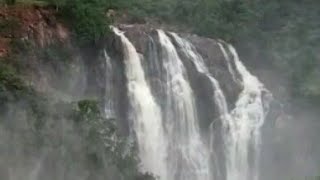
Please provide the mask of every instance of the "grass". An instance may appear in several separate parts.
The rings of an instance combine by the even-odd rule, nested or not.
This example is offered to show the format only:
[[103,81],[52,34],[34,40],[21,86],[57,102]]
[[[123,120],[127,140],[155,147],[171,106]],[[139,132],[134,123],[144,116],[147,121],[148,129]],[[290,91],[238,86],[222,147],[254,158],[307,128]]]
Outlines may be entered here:
[[17,0],[16,3],[18,5],[22,5],[31,6],[33,5],[43,7],[48,6],[49,4],[48,2],[35,0]]

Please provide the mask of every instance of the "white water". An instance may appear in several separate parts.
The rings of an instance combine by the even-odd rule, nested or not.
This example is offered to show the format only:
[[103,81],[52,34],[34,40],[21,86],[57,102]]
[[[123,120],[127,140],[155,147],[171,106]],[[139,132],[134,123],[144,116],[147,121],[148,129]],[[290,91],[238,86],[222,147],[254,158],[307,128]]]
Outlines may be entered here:
[[165,76],[166,82],[166,111],[166,128],[168,132],[168,137],[170,137],[170,147],[171,151],[169,152],[170,162],[169,166],[170,172],[169,171],[170,176],[168,180],[210,180],[209,151],[202,141],[200,135],[198,124],[197,112],[193,92],[188,81],[185,68],[180,59],[176,50],[169,37],[162,31],[158,30],[159,41],[161,45],[162,57],[163,65],[166,72]]
[[[236,107],[229,113],[225,96],[218,82],[209,72],[201,56],[196,52],[194,47],[188,41],[181,38],[173,32],[172,35],[182,50],[195,65],[198,72],[207,76],[211,83],[214,90],[213,95],[213,99],[218,108],[220,114],[220,118],[223,122],[224,130],[224,137],[226,152],[225,156],[227,161],[226,166],[226,180],[246,180],[250,179],[257,180],[259,173],[259,167],[260,137],[260,129],[264,122],[266,114],[264,110],[263,97],[263,92],[267,92],[260,81],[248,71],[239,59],[235,49],[230,45],[228,45],[229,50],[233,58],[232,60],[221,43],[219,45],[223,53],[228,64],[228,69],[234,80],[236,80],[235,71],[238,71],[243,81],[239,82],[243,85],[243,89],[236,103]],[[233,70],[231,63],[233,59],[234,61],[237,70]],[[214,147],[211,146],[211,153],[214,157]],[[249,157],[254,160],[251,164],[249,161]],[[211,136],[213,136],[214,132],[211,132]],[[252,152],[252,156],[248,154]]]
[[[210,73],[203,59],[200,54],[198,54],[192,44],[186,40],[181,38],[177,34],[173,33],[172,34],[172,35],[179,46],[182,50],[189,58],[192,61],[196,68],[198,72],[205,75],[211,83],[212,86],[214,91],[212,93],[212,99],[218,107],[218,111],[223,122],[230,121],[231,121],[230,116],[228,111],[227,102],[224,94],[221,88],[219,83]],[[213,119],[212,122],[210,126],[210,144],[209,142],[210,153],[213,159],[211,160],[213,164],[212,165],[213,168],[217,168],[214,171],[214,172],[218,174],[212,174],[211,176],[221,178],[221,172],[218,162],[216,161],[217,157],[213,144],[214,138],[215,140],[213,127],[215,122]],[[210,173],[213,173],[213,170],[211,170],[212,172]]]
[[[263,99],[264,93],[268,93],[261,82],[247,70],[240,60],[236,50],[230,45],[228,45],[228,49],[232,56],[233,57],[227,56],[227,52],[221,44],[220,47],[225,56],[228,64],[233,60],[237,69],[230,72],[237,71],[241,76],[243,89],[239,96],[235,107],[231,112],[231,120],[227,120],[225,124],[225,132],[224,136],[225,142],[227,166],[226,171],[227,180],[259,180],[259,156],[261,140],[260,141],[261,130],[266,114],[264,108]],[[248,162],[250,158],[252,162]],[[231,68],[231,65],[227,66]]]
[[106,51],[105,49],[104,51],[104,55],[106,62],[106,87],[105,108],[105,112],[106,118],[113,118],[115,117],[114,106],[113,98],[114,98],[112,83],[113,85],[113,72],[112,67],[111,60]]
[[166,163],[167,149],[167,143],[162,124],[162,119],[160,107],[155,102],[145,78],[144,70],[143,70],[139,56],[134,47],[124,34],[117,29],[113,27],[114,33],[121,38],[124,54],[125,70],[128,83],[128,93],[130,102],[132,107],[131,112],[133,121],[134,129],[138,143],[139,155],[142,162],[142,171],[152,172],[157,176],[164,180],[167,180],[167,167]]
[[219,83],[210,73],[203,59],[200,54],[197,53],[195,49],[191,43],[184,39],[183,39],[176,34],[175,33],[171,33],[182,50],[190,59],[194,64],[198,72],[205,75],[210,81],[214,89],[213,96],[212,95],[213,100],[218,106],[218,110],[223,117],[228,116],[228,109],[225,96],[221,88]]
[[232,76],[233,80],[237,81],[236,80],[238,79],[235,74],[234,69],[233,70],[230,60],[231,62],[231,59],[229,55],[221,43],[218,43],[218,45],[223,54],[224,57],[227,63],[228,70],[229,72]]
[[[139,153],[142,165],[141,170],[145,172],[150,172],[156,175],[162,180],[218,180],[222,179],[231,180],[259,180],[259,160],[261,128],[264,122],[267,104],[263,101],[265,95],[270,95],[259,80],[248,71],[240,60],[234,48],[229,44],[225,50],[224,45],[219,44],[226,61],[229,73],[235,81],[242,85],[243,89],[239,96],[234,109],[229,111],[224,93],[218,82],[209,71],[203,59],[191,43],[175,34],[171,34],[181,50],[195,66],[198,73],[205,75],[213,86],[212,99],[217,106],[222,124],[222,135],[225,163],[219,164],[214,146],[212,142],[214,138],[214,118],[210,127],[210,142],[206,143],[200,134],[199,124],[193,91],[190,86],[186,71],[175,47],[165,32],[158,30],[160,50],[153,54],[155,60],[162,61],[161,66],[157,61],[157,74],[165,91],[165,97],[159,101],[164,104],[163,109],[157,104],[151,92],[151,88],[146,79],[139,55],[134,47],[121,31],[114,27],[114,32],[120,37],[123,45],[125,71],[128,82],[128,94],[131,105],[131,118],[133,122],[133,129],[136,135]],[[225,179],[221,174],[225,174]]]
[[29,177],[25,179],[29,180],[38,180],[39,178],[39,174],[43,165],[43,160],[45,159],[43,158],[39,160],[33,168],[28,176]]

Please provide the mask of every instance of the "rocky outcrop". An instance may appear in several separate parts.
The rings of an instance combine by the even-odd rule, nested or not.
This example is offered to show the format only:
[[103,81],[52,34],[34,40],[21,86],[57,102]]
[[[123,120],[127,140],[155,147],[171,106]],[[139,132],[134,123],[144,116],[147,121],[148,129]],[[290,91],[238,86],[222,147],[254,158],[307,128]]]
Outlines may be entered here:
[[[123,24],[117,26],[120,30],[124,32],[126,36],[131,41],[142,58],[142,62],[145,67],[146,77],[152,87],[153,95],[157,97],[156,99],[163,99],[165,96],[162,81],[160,77],[164,70],[155,68],[162,64],[161,50],[158,38],[157,29],[147,25],[127,25]],[[242,89],[241,85],[236,82],[228,70],[227,62],[218,44],[219,42],[215,40],[190,34],[180,34],[180,36],[192,43],[203,58],[210,72],[220,83],[221,87],[227,98],[229,109],[233,109],[239,94]],[[197,71],[194,64],[192,62],[179,48],[175,42],[174,38],[170,36],[169,31],[168,34],[172,41],[175,45],[180,57],[184,64],[187,70],[188,79],[196,97],[196,101],[198,109],[198,114],[200,121],[200,125],[204,130],[208,130],[208,128],[213,119],[219,119],[219,114],[218,110],[211,98],[214,90],[210,81],[208,81],[207,77]],[[105,46],[114,64],[113,69],[117,75],[114,79],[114,86],[116,94],[118,94],[116,102],[120,103],[116,109],[120,109],[121,111],[117,113],[119,118],[117,119],[126,119],[128,106],[126,94],[126,84],[124,74],[123,56],[122,49],[122,44],[117,36],[111,36],[106,39]],[[125,121],[123,123],[128,131],[129,124]],[[164,102],[157,102],[161,105]]]
[[[0,13],[5,18],[10,16],[18,19],[20,27],[17,32],[11,31],[12,35],[4,37],[7,41],[1,46],[6,49],[3,54],[14,50],[7,48],[7,44],[14,40],[24,44],[23,48],[19,50],[14,59],[22,68],[24,79],[38,91],[60,101],[75,101],[80,99],[95,98],[112,104],[113,115],[124,135],[132,135],[132,124],[129,110],[130,106],[128,95],[127,78],[125,72],[123,45],[118,36],[112,34],[102,41],[103,46],[79,47],[72,39],[68,30],[53,17],[53,11],[34,8],[22,10],[18,8],[14,11],[4,8]],[[121,25],[116,25],[133,44],[141,57],[145,75],[155,100],[164,111],[168,109],[162,106],[170,107],[166,103],[166,90],[171,91],[165,84],[174,81],[175,72],[171,72],[172,79],[165,79],[167,67],[163,65],[165,56],[164,49],[159,41],[157,29],[149,25]],[[205,74],[199,72],[196,66],[179,46],[175,39],[170,32],[165,32],[173,44],[185,68],[181,73],[193,91],[191,101],[193,106],[193,96],[196,104],[195,114],[192,118],[196,116],[201,129],[201,135],[207,139],[210,125],[216,120],[214,127],[218,135],[221,130],[220,112],[213,98],[214,87]],[[190,41],[201,56],[211,75],[218,80],[227,99],[229,109],[233,109],[238,96],[242,89],[242,84],[238,84],[229,71],[227,62],[219,46],[219,41],[190,34],[181,33],[179,36]],[[46,160],[50,164],[56,160],[55,154],[51,152],[52,156]],[[176,91],[178,96],[180,85],[169,86]],[[185,116],[185,111],[181,111],[177,117]],[[45,125],[57,123],[45,121]],[[221,145],[221,140],[216,144]],[[179,100],[173,103],[179,104]],[[57,170],[60,167],[52,167]],[[181,118],[174,118],[178,121]]]
[[[227,67],[227,63],[218,45],[218,41],[211,39],[195,35],[182,33],[180,36],[187,39],[194,45],[197,50],[205,60],[209,70],[220,83],[229,100],[230,109],[232,106],[236,100],[240,91],[241,91],[241,87],[233,80],[231,75]],[[152,27],[148,26],[140,25],[119,25],[119,28],[124,31],[126,35],[135,46],[135,47],[139,53],[146,57],[148,53],[148,48],[151,37],[155,41],[157,41],[157,36],[156,29]],[[186,60],[184,60],[185,65],[190,66],[190,63]],[[189,73],[192,74],[197,74],[195,73]],[[192,78],[190,74],[191,80]]]
[[5,27],[0,32],[0,56],[14,64],[18,67],[23,76],[24,80],[38,91],[46,94],[55,98],[71,101],[88,97],[97,98],[102,96],[105,85],[103,75],[104,71],[103,66],[104,60],[99,58],[102,54],[101,49],[91,48],[80,48],[71,36],[71,33],[65,24],[57,20],[55,9],[23,5],[0,7],[0,25]]
[[[25,59],[23,66],[27,67],[25,70],[25,78],[40,91],[67,97],[71,94],[78,97],[85,96],[99,96],[103,95],[104,89],[104,72],[105,61],[103,55],[103,49],[99,49],[92,47],[82,49],[72,42],[69,30],[61,23],[56,19],[54,10],[49,8],[45,8],[18,6],[0,8],[0,23],[10,23],[16,27],[9,28],[8,32],[0,35],[0,56],[5,56],[12,51],[12,41],[21,41],[30,43],[31,48],[26,51],[23,55]],[[190,40],[204,59],[210,70],[219,81],[226,94],[231,109],[241,89],[232,79],[228,71],[224,57],[218,46],[217,41],[210,39],[189,34],[181,34],[181,36]],[[150,41],[153,40],[157,44],[157,40],[156,25],[147,24],[136,24],[132,25],[116,24],[120,29],[124,31],[139,53],[147,60],[150,53]],[[105,41],[105,46],[112,58],[120,60],[116,61],[118,67],[115,73],[117,78],[115,81],[125,81],[122,75],[123,67],[121,63],[122,55],[122,49],[121,44],[117,38],[111,35]],[[198,89],[199,98],[205,100],[210,90],[201,78],[192,72],[188,72],[194,88]],[[185,66],[193,66],[188,60],[184,60]],[[64,53],[64,61],[59,53]],[[57,57],[45,57],[50,54]],[[151,81],[157,81],[155,78]],[[120,93],[125,95],[125,92]],[[164,28],[171,29],[169,27]]]
[[[23,39],[28,39],[35,40],[36,43],[42,47],[44,47],[56,41],[65,42],[69,39],[69,32],[67,28],[63,24],[58,22],[55,16],[55,11],[52,9],[39,8],[31,6],[8,6],[0,7],[0,22],[2,26],[6,26],[1,30],[5,32],[0,32],[0,36],[3,38],[12,39],[16,38]],[[6,49],[10,47],[9,46],[1,47],[2,49]],[[4,41],[0,41],[0,44],[4,44]]]

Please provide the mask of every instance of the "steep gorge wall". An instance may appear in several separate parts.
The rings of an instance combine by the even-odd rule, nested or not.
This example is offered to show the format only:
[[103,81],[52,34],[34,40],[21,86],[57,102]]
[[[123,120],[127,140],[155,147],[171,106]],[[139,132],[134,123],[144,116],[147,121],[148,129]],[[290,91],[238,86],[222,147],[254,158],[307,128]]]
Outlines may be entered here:
[[[105,82],[105,71],[103,51],[93,48],[80,48],[72,36],[66,25],[57,20],[53,10],[33,7],[15,6],[0,7],[0,46],[1,50],[0,57],[0,95],[0,132],[1,136],[0,141],[1,156],[0,161],[0,178],[16,180],[23,179],[33,180],[42,179],[99,179],[103,178],[120,179],[123,175],[117,167],[109,162],[112,158],[107,156],[102,142],[96,143],[92,140],[85,139],[87,135],[83,129],[88,128],[88,124],[75,121],[74,112],[79,110],[77,102],[84,99],[99,99],[104,96]],[[103,171],[98,167],[105,166]]]
[[0,7],[0,21],[3,28],[0,33],[1,61],[6,61],[16,66],[24,79],[38,91],[49,95],[56,96],[56,98],[79,99],[86,96],[102,95],[104,86],[103,77],[100,73],[104,73],[103,62],[99,57],[103,57],[102,51],[94,47],[90,48],[80,48],[77,44],[67,26],[57,18],[53,9],[47,8],[28,7],[22,6]]
[[[117,39],[111,35],[103,43],[98,46],[90,46],[83,48],[78,46],[71,33],[65,25],[58,19],[55,16],[54,10],[32,7],[16,6],[18,7],[2,7],[0,10],[0,19],[2,24],[9,23],[14,23],[13,27],[0,34],[0,45],[3,59],[10,59],[23,66],[22,70],[24,77],[40,91],[44,92],[57,91],[61,91],[61,94],[80,94],[77,96],[86,95],[97,95],[101,96],[104,92],[104,73],[105,63],[102,46],[109,50],[110,56],[120,60],[122,55],[121,45]],[[182,36],[190,40],[208,63],[210,71],[222,82],[223,89],[227,92],[230,106],[234,103],[241,89],[230,77],[227,72],[226,64],[222,53],[217,44],[218,41],[189,34],[182,34]],[[156,36],[155,29],[147,25],[118,25],[123,29],[130,40],[135,46],[138,52],[142,54],[148,54],[151,36]],[[194,82],[202,78],[190,76]],[[186,66],[191,66],[187,61]],[[198,88],[202,90],[207,88]],[[121,61],[118,65],[121,66]],[[9,58],[3,58],[9,56]]]
[[[74,101],[88,98],[107,99],[106,86],[112,86],[111,90],[115,99],[116,118],[122,130],[123,134],[130,135],[130,130],[131,122],[128,122],[128,112],[129,104],[127,94],[127,80],[124,74],[123,49],[122,44],[118,37],[114,35],[110,35],[99,46],[95,46],[83,48],[78,46],[65,26],[55,19],[50,10],[34,9],[13,11],[6,9],[0,12],[1,16],[5,18],[11,16],[20,19],[20,30],[9,37],[3,37],[0,42],[0,47],[4,47],[3,55],[13,52],[14,55],[4,61],[12,60],[13,63],[20,65],[23,78],[38,91],[59,100],[68,101]],[[189,34],[178,34],[183,38],[188,39],[192,43],[203,58],[210,72],[220,83],[222,88],[226,95],[229,109],[233,109],[236,101],[243,87],[234,80],[228,71],[228,67],[223,53],[218,44],[219,41]],[[195,71],[194,66],[177,47],[179,56],[183,57],[182,61],[186,69],[190,84],[195,93],[197,106],[199,110],[198,115],[201,121],[200,124],[204,134],[208,133],[210,124],[213,119],[219,119],[219,114],[216,105],[208,97],[212,96],[213,89],[203,75]],[[144,67],[154,67],[156,63],[162,62],[154,58],[154,50],[159,50],[160,42],[159,44],[156,29],[143,25],[119,25],[119,29],[125,32],[125,34],[133,44],[140,55],[143,58],[142,63]],[[147,80],[153,87],[153,95],[160,99],[163,95],[161,87],[161,81],[158,76],[157,71],[146,71]],[[112,60],[112,77],[108,77],[106,59],[104,55],[104,48]],[[20,53],[15,54],[15,48],[11,49],[7,47],[15,41],[23,43],[23,49],[18,49]],[[217,124],[216,129],[218,131],[222,124]],[[54,161],[54,155],[52,155],[50,161]]]
[[[241,85],[234,81],[228,71],[227,64],[224,56],[216,40],[210,39],[189,34],[181,34],[182,37],[188,39],[192,43],[193,43],[198,51],[204,59],[210,71],[219,81],[227,97],[229,108],[232,109],[242,88]],[[142,61],[147,70],[147,76],[151,85],[156,87],[153,89],[159,89],[159,91],[153,93],[157,96],[161,96],[161,88],[159,84],[160,81],[158,72],[154,68],[156,64],[162,62],[154,56],[154,50],[159,50],[160,43],[159,45],[156,29],[142,25],[119,25],[119,29],[124,31],[126,35],[133,44],[140,55],[143,59]],[[200,110],[199,115],[208,121],[200,123],[202,127],[208,127],[212,119],[218,118],[218,112],[214,113],[209,107],[216,106],[208,99],[212,94],[213,89],[204,76],[194,71],[195,70],[194,65],[182,52],[178,52],[182,58],[184,64],[188,70],[187,72],[191,82],[191,86],[193,87],[197,97],[197,102]],[[115,52],[113,51],[121,52],[121,48],[117,39],[115,38],[114,43],[110,48],[109,52]],[[121,57],[119,57],[119,53],[115,53],[115,57],[111,54],[112,57],[121,61]]]

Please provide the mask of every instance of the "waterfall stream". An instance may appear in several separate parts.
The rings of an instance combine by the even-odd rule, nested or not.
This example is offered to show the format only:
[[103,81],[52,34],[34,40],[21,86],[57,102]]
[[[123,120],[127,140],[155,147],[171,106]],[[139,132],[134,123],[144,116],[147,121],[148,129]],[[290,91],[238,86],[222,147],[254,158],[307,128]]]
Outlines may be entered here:
[[106,90],[105,95],[106,93],[105,100],[105,110],[106,118],[113,118],[115,117],[114,113],[114,105],[113,98],[114,100],[112,81],[113,83],[113,73],[114,73],[112,69],[111,59],[110,58],[105,49],[104,51],[104,57],[106,61]]
[[156,103],[152,95],[149,87],[146,81],[144,72],[139,55],[131,43],[122,32],[115,28],[114,29],[115,34],[119,36],[122,42],[124,54],[125,71],[128,82],[128,92],[131,105],[131,117],[133,121],[134,129],[137,139],[140,158],[141,158],[143,171],[151,172],[163,179],[167,179],[166,150],[167,143],[166,140],[162,125],[162,120],[161,111],[159,107]]
[[[237,100],[233,109],[228,109],[228,104],[225,93],[219,82],[209,70],[207,63],[189,40],[185,39],[174,33],[168,33],[157,29],[157,34],[149,38],[151,51],[148,55],[138,53],[135,47],[119,29],[113,28],[114,33],[118,36],[122,44],[125,73],[127,80],[127,92],[130,105],[128,120],[133,124],[132,130],[136,138],[141,162],[141,171],[150,172],[161,180],[259,180],[259,160],[261,128],[267,113],[270,94],[259,80],[249,72],[240,60],[235,49],[230,45],[223,43],[217,43],[224,58],[230,75],[242,88]],[[194,68],[197,73],[205,77],[207,82],[211,85],[212,91],[207,98],[214,103],[217,112],[218,116],[210,120],[211,122],[208,135],[203,134],[199,125],[200,118],[195,95],[188,74],[189,68]],[[215,124],[216,120],[221,122],[221,144],[217,147],[217,143],[212,143],[216,137]],[[224,163],[218,162],[217,148],[223,149]],[[112,69],[109,57],[105,51],[105,56],[107,63],[107,70],[110,74]],[[193,67],[186,66],[184,56],[193,65]],[[106,107],[112,108],[112,103],[107,101]],[[151,78],[147,72],[151,72],[155,77]],[[155,95],[158,91],[162,92],[161,96]],[[157,85],[152,84],[156,78]],[[107,94],[112,91],[107,89]],[[184,53],[183,57],[178,53]],[[149,63],[149,67],[144,65]]]
[[[210,82],[213,88],[212,97],[211,95],[212,101],[214,101],[218,108],[218,111],[220,115],[221,116],[219,117],[225,121],[231,121],[230,116],[228,111],[227,102],[224,94],[221,88],[219,83],[210,73],[202,57],[196,51],[192,44],[186,40],[181,38],[176,34],[172,32],[172,35],[179,46],[182,50],[189,58],[195,66],[198,72],[206,76]],[[216,159],[217,156],[215,152],[215,148],[212,142],[216,138],[214,137],[213,127],[210,128],[211,131],[210,136],[210,148],[210,153],[213,158],[211,160],[213,164],[213,167],[217,169],[211,170],[212,172],[212,177],[221,178],[221,174],[219,165],[217,164]],[[212,120],[211,126],[213,126],[214,120]],[[214,171],[217,174],[213,174]]]
[[198,124],[197,110],[196,107],[193,92],[188,81],[185,68],[176,50],[169,37],[162,30],[158,30],[159,41],[161,45],[163,65],[165,70],[166,82],[166,94],[167,102],[165,110],[166,128],[171,141],[170,146],[171,151],[169,155],[170,159],[170,168],[172,176],[170,180],[193,180],[197,179],[202,180],[210,179],[209,161],[208,160],[209,155],[208,150],[202,141]]
[[[248,71],[239,59],[239,57],[233,46],[227,45],[232,57],[228,56],[224,48],[221,44],[220,47],[224,53],[226,59],[231,72],[229,73],[235,74],[232,72],[237,71],[241,76],[241,82],[243,89],[239,96],[235,107],[231,112],[231,120],[228,119],[225,124],[225,132],[224,136],[226,144],[227,172],[227,180],[255,180],[259,179],[259,160],[261,128],[264,123],[264,121],[268,107],[268,102],[264,103],[264,99],[268,100],[271,96],[260,81]],[[230,64],[232,60],[237,68],[233,71]],[[252,159],[251,166],[249,160]]]

